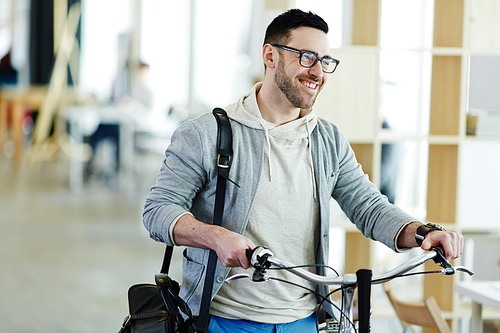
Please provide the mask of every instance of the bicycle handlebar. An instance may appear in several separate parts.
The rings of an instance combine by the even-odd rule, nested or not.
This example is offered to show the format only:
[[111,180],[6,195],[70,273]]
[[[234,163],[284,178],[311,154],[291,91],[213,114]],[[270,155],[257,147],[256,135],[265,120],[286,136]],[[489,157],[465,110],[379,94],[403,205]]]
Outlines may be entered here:
[[[273,266],[284,269],[315,284],[326,285],[351,286],[355,286],[357,282],[356,274],[346,274],[342,276],[334,277],[330,277],[319,275],[297,267],[293,264],[275,257],[271,250],[262,246],[258,246],[252,250],[247,250],[247,257],[250,263],[256,270],[252,279],[255,281],[262,281],[267,279],[264,274],[265,270]],[[463,271],[471,276],[475,273],[466,267],[460,266],[453,266],[444,256],[442,252],[439,248],[435,248],[430,251],[424,253],[414,258],[386,273],[372,277],[372,284],[380,284],[391,280],[402,275],[428,261],[433,260],[443,268],[438,272],[445,275],[453,275],[457,271]],[[238,274],[225,280],[229,282],[232,280],[250,276],[243,274]]]
[[[352,306],[354,291],[355,288],[366,289],[365,283],[372,284],[379,284],[387,282],[406,273],[428,261],[432,260],[443,268],[436,272],[446,275],[453,275],[457,271],[462,271],[472,276],[474,272],[466,267],[460,266],[453,266],[444,256],[440,248],[435,248],[414,258],[386,273],[374,276],[369,269],[369,276],[363,274],[359,282],[356,274],[344,274],[343,276],[329,277],[320,275],[310,272],[295,265],[275,257],[271,250],[262,246],[258,246],[252,250],[246,250],[246,254],[250,263],[255,269],[252,276],[245,274],[236,274],[226,279],[226,283],[243,278],[249,278],[255,282],[272,280],[273,278],[265,274],[266,270],[274,266],[288,271],[306,280],[319,285],[340,286],[343,291],[342,302],[342,308],[336,306],[325,298],[324,299],[338,309],[345,320],[340,320],[338,328],[338,332],[352,332],[353,325],[352,314]],[[369,332],[369,304],[369,291],[368,294],[368,300],[363,300],[363,308],[367,311],[360,313],[360,328],[364,328],[359,332]],[[361,310],[362,298],[360,293],[359,305]],[[361,279],[365,282],[358,286],[358,282],[362,283]],[[353,332],[358,332],[355,328]],[[362,318],[361,314],[365,314]],[[363,326],[361,323],[363,318]]]

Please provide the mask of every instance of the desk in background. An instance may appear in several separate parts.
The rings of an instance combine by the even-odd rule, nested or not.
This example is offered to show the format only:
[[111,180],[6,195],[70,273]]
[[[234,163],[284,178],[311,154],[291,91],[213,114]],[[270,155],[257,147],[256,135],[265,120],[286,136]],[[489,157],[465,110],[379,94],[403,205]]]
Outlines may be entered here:
[[81,191],[83,184],[84,160],[84,137],[93,133],[97,128],[99,124],[114,124],[119,126],[119,136],[118,149],[120,150],[118,162],[122,171],[125,171],[126,181],[131,184],[133,178],[134,140],[135,122],[125,107],[117,105],[106,105],[104,106],[95,105],[91,106],[79,106],[69,107],[60,114],[69,124],[71,140],[70,155],[70,187],[72,191]]
[[30,86],[28,87],[4,87],[0,92],[0,150],[4,151],[6,143],[8,139],[8,110],[11,109],[12,115],[12,130],[13,152],[13,160],[18,166],[21,162],[24,148],[24,137],[22,128],[23,114],[26,110],[39,110],[46,99],[47,93],[47,86]]
[[471,333],[483,333],[482,307],[486,306],[500,310],[500,281],[468,281],[466,282],[460,282],[456,285],[455,290],[462,295],[470,297],[473,303],[472,308]]

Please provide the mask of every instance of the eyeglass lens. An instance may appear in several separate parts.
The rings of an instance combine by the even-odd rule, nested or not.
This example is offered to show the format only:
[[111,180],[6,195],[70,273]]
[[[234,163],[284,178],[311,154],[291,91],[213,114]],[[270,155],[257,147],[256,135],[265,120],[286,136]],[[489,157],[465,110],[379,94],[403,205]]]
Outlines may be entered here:
[[[319,59],[314,53],[306,51],[302,51],[301,54],[302,52],[300,59],[300,65],[304,66],[305,67],[313,67]],[[320,63],[323,71],[330,73],[334,71],[337,66],[338,63],[332,59],[328,58],[320,60]]]

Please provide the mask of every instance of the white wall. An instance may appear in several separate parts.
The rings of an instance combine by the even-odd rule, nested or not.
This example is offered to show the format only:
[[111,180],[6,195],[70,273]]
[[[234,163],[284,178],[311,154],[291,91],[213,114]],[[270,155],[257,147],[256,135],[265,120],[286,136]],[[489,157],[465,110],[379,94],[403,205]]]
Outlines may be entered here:
[[500,141],[472,140],[466,140],[461,147],[460,160],[459,180],[458,221],[459,225],[466,228],[492,228],[499,229],[500,213],[499,207],[500,203]]
[[118,64],[118,37],[120,34],[129,33],[132,25],[130,10],[131,4],[129,0],[108,0],[104,1],[96,0],[82,0],[81,39],[80,78],[80,89],[85,93],[92,93],[100,100],[106,100],[110,98],[111,94],[112,84],[115,78]]

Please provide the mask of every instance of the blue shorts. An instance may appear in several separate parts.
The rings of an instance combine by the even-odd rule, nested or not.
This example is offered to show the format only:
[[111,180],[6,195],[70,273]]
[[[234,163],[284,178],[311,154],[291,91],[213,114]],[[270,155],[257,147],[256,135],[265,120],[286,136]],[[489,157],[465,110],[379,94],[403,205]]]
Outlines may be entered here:
[[289,332],[312,333],[318,333],[318,326],[316,318],[316,313],[314,313],[310,316],[293,322],[280,324],[269,324],[256,322],[245,320],[235,320],[227,319],[216,316],[211,316],[210,322],[207,333],[232,333],[236,332],[249,333],[280,333]]

